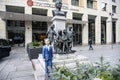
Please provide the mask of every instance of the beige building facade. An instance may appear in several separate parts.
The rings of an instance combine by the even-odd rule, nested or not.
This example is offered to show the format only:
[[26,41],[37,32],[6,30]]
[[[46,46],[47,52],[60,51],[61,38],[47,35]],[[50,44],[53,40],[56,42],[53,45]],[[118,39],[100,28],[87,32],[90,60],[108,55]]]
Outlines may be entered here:
[[[120,43],[120,35],[119,37],[120,31],[120,1],[118,0],[62,0],[63,5],[61,10],[67,12],[66,19],[66,28],[72,27],[74,32],[75,32],[74,40],[73,44],[76,45],[88,45],[89,38],[90,39],[92,39],[94,45],[95,44],[107,44],[116,43],[114,44]],[[22,44],[22,42],[26,44],[33,41],[40,41],[44,38],[49,27],[52,23],[52,17],[53,19],[52,10],[55,10],[55,0],[0,0],[0,38],[11,39],[12,39],[14,43],[15,38],[16,39],[20,39]]]

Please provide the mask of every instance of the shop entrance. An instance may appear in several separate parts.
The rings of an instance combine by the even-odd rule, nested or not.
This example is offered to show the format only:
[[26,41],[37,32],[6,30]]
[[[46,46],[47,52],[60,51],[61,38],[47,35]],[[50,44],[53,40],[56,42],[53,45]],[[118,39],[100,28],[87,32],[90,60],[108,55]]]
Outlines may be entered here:
[[32,37],[33,41],[44,41],[44,38],[46,38],[47,26],[47,22],[42,22],[34,21],[36,22],[32,22],[32,26],[33,34],[32,33],[33,39]]
[[[89,39],[91,39],[93,44],[95,44],[95,19],[89,19],[88,22],[89,20],[89,25],[88,23],[89,29]],[[89,40],[88,39],[88,41],[89,41]]]
[[23,21],[17,21],[11,20],[7,20],[7,28],[8,34],[8,38],[11,42],[12,45],[17,44],[23,44],[24,46],[25,38],[25,22]]
[[75,35],[73,41],[73,45],[78,45],[78,44],[82,45],[82,25],[80,24],[73,24],[73,30],[75,33]]

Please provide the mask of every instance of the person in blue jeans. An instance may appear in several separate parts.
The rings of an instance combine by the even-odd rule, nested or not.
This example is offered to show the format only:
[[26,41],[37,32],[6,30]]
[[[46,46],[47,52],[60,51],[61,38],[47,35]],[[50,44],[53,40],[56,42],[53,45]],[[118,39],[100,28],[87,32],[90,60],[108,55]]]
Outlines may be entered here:
[[92,40],[90,38],[89,40],[89,50],[93,50],[92,44]]
[[52,63],[53,53],[53,49],[51,44],[50,46],[50,40],[49,39],[45,39],[45,44],[42,49],[42,55],[45,62],[45,75],[46,77],[50,77],[49,73],[53,72],[52,71]]

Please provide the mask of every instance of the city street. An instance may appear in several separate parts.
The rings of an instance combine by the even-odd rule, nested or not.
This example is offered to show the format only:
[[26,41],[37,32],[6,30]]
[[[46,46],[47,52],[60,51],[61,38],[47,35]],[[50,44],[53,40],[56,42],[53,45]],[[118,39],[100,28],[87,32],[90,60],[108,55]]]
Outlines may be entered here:
[[72,48],[75,50],[77,50],[77,54],[78,54],[88,57],[88,59],[92,62],[96,62],[100,61],[100,57],[103,56],[105,59],[105,61],[110,62],[111,66],[114,66],[120,62],[118,61],[120,58],[120,45],[113,45],[113,50],[111,45],[97,45],[99,46],[95,45],[96,46],[93,45],[94,50],[90,50],[89,52],[89,46],[83,46],[85,47],[79,46],[80,47],[77,46]]
[[25,53],[25,49],[20,47],[21,48],[13,48],[12,52],[11,50],[11,55],[8,57],[4,58],[0,60],[0,80],[34,80],[33,72],[31,62],[29,60],[27,53]]
[[[17,48],[19,47],[15,48],[13,48],[11,52],[11,55],[8,57],[4,58],[0,60],[0,80],[34,80],[34,78],[32,66],[30,61],[29,61],[27,53],[26,53],[24,48],[22,47]],[[113,45],[113,49],[111,49],[111,45],[98,45],[100,46],[95,45],[94,47],[93,45],[94,50],[89,51],[89,46],[77,46],[73,47],[73,50],[76,50],[76,53],[74,54],[82,55],[88,57],[88,58],[91,62],[95,62],[99,61],[99,58],[102,54],[105,58],[105,61],[109,61],[112,66],[115,66],[113,65],[118,64],[118,60],[120,59],[120,45]]]

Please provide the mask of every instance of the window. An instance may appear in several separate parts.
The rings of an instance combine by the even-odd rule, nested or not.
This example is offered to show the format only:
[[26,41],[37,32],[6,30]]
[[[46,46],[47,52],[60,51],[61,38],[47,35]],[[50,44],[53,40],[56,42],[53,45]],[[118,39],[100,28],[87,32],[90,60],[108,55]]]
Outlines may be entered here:
[[[53,2],[56,2],[58,0],[53,0]],[[61,2],[63,1],[61,0],[60,0]]]
[[106,11],[106,9],[107,3],[104,3],[104,1],[101,5],[101,7],[102,11]]
[[71,5],[78,6],[79,6],[79,0],[71,0]]
[[112,5],[112,12],[115,13],[116,13],[116,6]]
[[32,22],[32,24],[33,28],[32,26],[33,30],[35,30],[38,31],[36,30],[41,31],[47,31],[47,22]]
[[53,0],[53,2],[56,2],[56,0]]
[[24,7],[14,6],[10,6],[6,5],[6,11],[9,12],[20,13],[24,13],[25,9],[24,11]]
[[91,8],[92,10],[93,6],[93,0],[87,0],[87,8]]
[[112,0],[112,2],[116,2],[116,0]]
[[25,27],[25,22],[23,21],[17,21],[11,20],[7,20],[7,26],[16,27]]

